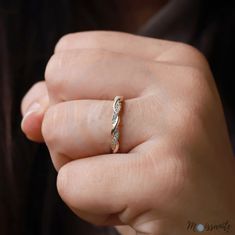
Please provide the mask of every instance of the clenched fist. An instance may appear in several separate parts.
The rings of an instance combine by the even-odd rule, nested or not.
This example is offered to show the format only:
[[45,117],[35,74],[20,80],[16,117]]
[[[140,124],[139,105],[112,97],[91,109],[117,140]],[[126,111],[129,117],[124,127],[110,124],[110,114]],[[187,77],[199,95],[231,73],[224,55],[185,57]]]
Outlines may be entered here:
[[[59,194],[67,205],[80,217],[92,223],[100,225],[130,225],[136,234],[161,235],[188,235],[200,230],[212,234],[224,234],[226,230],[218,226],[209,231],[208,225],[218,225],[227,221],[227,231],[234,235],[235,217],[235,165],[219,96],[209,67],[206,60],[200,52],[190,46],[180,43],[141,37],[123,33],[111,32],[84,32],[65,36],[58,43],[45,71],[45,80],[34,85],[22,100],[22,111],[23,115],[22,128],[28,138],[35,141],[44,141],[48,148],[54,165],[58,172],[57,185]],[[118,154],[110,154],[112,109],[113,98],[118,95],[124,96],[124,106],[121,116],[122,124],[120,128],[120,148]]]

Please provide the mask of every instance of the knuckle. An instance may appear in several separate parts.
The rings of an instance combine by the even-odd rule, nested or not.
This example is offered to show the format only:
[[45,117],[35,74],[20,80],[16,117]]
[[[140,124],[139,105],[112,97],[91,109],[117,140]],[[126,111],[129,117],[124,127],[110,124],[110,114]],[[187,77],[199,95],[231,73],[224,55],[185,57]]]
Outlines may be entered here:
[[104,44],[107,39],[107,38],[111,38],[121,33],[106,31],[89,31],[91,32],[86,32],[72,33],[65,35],[60,39],[56,45],[55,50],[55,52],[77,48],[81,48],[80,44],[81,45],[83,45],[83,48],[103,48]]
[[182,82],[186,82],[192,86],[193,87],[189,87],[191,88],[194,87],[199,80],[205,76],[204,73],[204,71],[201,71],[199,68],[195,67],[183,67],[182,69],[182,73],[184,73],[188,75],[184,77],[185,81]]
[[46,67],[45,74],[45,78],[46,84],[49,90],[52,91],[56,90],[57,91],[61,89],[59,88],[62,88],[64,84],[64,79],[63,81],[62,76],[59,76],[61,73],[66,62],[65,54],[63,53],[59,53],[52,55]]
[[182,54],[192,58],[195,60],[202,61],[200,62],[207,63],[207,60],[201,51],[191,45],[184,43],[181,42],[177,43],[177,44]]
[[56,182],[56,185],[58,193],[63,200],[65,202],[70,206],[74,207],[72,208],[78,208],[82,206],[80,205],[84,205],[86,200],[82,200],[80,194],[81,196],[81,194],[78,189],[80,188],[80,183],[76,181],[76,187],[74,187],[74,182],[75,176],[73,166],[70,164],[72,163],[68,163],[64,165],[59,169]]
[[35,83],[35,85],[34,83],[30,89],[30,92],[32,90],[36,91],[35,90],[45,89],[45,81],[39,81]]
[[56,108],[56,106],[52,106],[45,112],[44,117],[42,124],[42,134],[45,141],[49,148],[53,146],[56,141],[57,136],[55,132],[59,126],[58,123],[59,116],[58,115],[58,111]]
[[126,33],[121,32],[109,31],[103,31],[95,30],[93,31],[89,31],[74,33],[67,34],[61,37],[57,43],[55,47],[55,52],[60,51],[72,49],[76,48],[81,48],[80,44],[81,45],[83,45],[83,48],[104,48],[104,45],[107,41],[107,39],[111,41],[116,40],[123,37],[130,37],[130,35]]
[[55,92],[62,91],[65,86],[66,88],[66,83],[71,76],[72,78],[74,72],[78,66],[81,68],[78,72],[80,76],[86,75],[91,73],[92,69],[97,66],[103,66],[108,60],[113,58],[112,54],[102,49],[83,49],[74,51],[66,52],[60,52],[53,55],[50,59],[46,67],[45,74],[45,79],[47,87],[50,92]]
[[61,37],[57,43],[55,47],[55,52],[60,51],[66,50],[70,48],[71,47],[71,43],[74,36],[74,34],[72,33],[68,33],[70,34],[67,34]]
[[106,34],[105,32],[93,31],[91,32],[86,32],[80,33],[79,38],[87,43],[87,46],[88,44],[90,48],[98,48],[102,47],[102,44],[104,40],[104,38]]
[[68,194],[69,186],[68,188],[68,183],[69,179],[67,167],[65,164],[64,166],[62,166],[58,172],[56,184],[57,188],[57,190],[59,194],[64,201],[66,201]]
[[118,34],[117,32],[105,31],[94,31],[90,32],[84,32],[80,33],[79,38],[87,43],[88,46],[89,44],[89,48],[95,48],[100,49],[104,48],[104,44],[107,40],[107,38],[111,39]]
[[53,74],[56,66],[55,65],[57,61],[56,56],[56,54],[53,54],[50,58],[48,62],[45,70],[45,75],[44,73],[45,80],[48,86],[51,82],[49,81],[53,78]]
[[[188,88],[188,92],[192,94],[191,95],[195,94],[196,96],[197,97],[203,94],[208,92],[209,87],[207,83],[207,76],[204,71],[198,68],[194,67],[190,67],[189,69],[188,67],[188,77],[184,79],[185,84]],[[182,85],[183,87],[183,84]]]
[[22,99],[21,104],[21,109],[22,113],[26,111],[27,107],[35,100],[40,99],[41,94],[44,94],[46,90],[45,82],[44,81],[40,81],[32,85],[32,86],[24,96]]
[[177,80],[176,88],[182,90],[182,93],[180,94],[176,94],[180,97],[184,97],[185,94],[186,96],[186,92],[189,96],[190,94],[192,95],[194,91],[202,91],[202,88],[206,88],[206,79],[207,75],[206,72],[198,67],[190,66],[183,66],[175,68],[175,72],[177,72],[177,76],[181,79]]

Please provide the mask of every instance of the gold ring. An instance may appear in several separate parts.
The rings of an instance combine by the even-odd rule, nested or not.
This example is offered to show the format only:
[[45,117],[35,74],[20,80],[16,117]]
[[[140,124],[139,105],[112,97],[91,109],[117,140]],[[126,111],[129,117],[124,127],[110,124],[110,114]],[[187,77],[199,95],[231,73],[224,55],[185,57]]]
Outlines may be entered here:
[[112,125],[111,136],[112,137],[111,144],[111,149],[113,153],[117,153],[119,149],[120,129],[119,131],[120,119],[120,114],[122,109],[123,101],[123,96],[117,96],[114,98],[113,107]]

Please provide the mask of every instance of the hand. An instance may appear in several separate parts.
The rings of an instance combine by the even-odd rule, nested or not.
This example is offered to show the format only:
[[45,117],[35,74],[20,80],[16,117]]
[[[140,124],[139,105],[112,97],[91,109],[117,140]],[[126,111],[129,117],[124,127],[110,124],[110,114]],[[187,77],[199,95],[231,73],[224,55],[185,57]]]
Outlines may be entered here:
[[[80,217],[92,223],[100,225],[130,225],[138,234],[171,235],[195,234],[192,230],[188,230],[188,221],[204,224],[220,224],[227,220],[232,224],[235,216],[235,166],[220,100],[208,65],[204,57],[196,49],[184,44],[141,37],[122,33],[106,32],[85,32],[64,36],[56,46],[55,53],[51,58],[45,72],[46,83],[36,84],[23,99],[22,106],[23,116],[22,129],[31,140],[46,142],[55,167],[58,171],[57,185],[59,194],[68,206]],[[110,136],[113,99],[117,94],[125,97],[122,119],[120,153],[110,154]],[[214,232],[224,234],[223,229]],[[30,106],[34,108],[30,111]]]

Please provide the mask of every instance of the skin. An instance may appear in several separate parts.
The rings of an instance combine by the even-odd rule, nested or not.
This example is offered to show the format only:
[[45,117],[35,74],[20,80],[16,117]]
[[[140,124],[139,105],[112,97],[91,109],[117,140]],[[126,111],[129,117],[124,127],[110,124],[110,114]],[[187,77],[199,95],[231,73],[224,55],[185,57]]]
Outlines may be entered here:
[[[219,224],[229,220],[230,225],[235,227],[235,165],[221,103],[208,63],[202,54],[190,46],[180,43],[136,36],[123,33],[94,31],[71,34],[64,37],[59,41],[45,71],[45,81],[36,84],[31,88],[22,101],[22,129],[28,138],[34,141],[45,142],[48,147],[53,163],[58,172],[57,186],[60,196],[76,215],[93,224],[114,226],[127,225],[133,229],[128,232],[125,228],[123,234],[152,235],[190,235],[196,232],[186,230],[187,222]],[[120,152],[116,154],[110,154],[110,136],[113,98],[117,95],[123,95],[125,99],[122,117]],[[223,230],[218,230],[215,234],[224,234]]]

